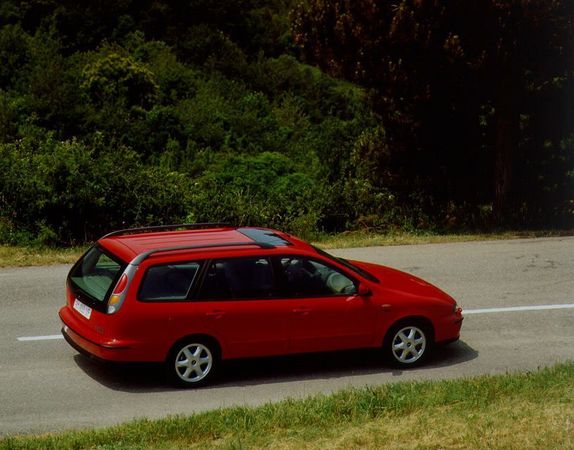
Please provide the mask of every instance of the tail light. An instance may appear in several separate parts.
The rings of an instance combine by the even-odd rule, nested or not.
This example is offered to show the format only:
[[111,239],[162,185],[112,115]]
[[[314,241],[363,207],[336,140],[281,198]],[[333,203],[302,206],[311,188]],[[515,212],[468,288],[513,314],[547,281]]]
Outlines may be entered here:
[[108,314],[113,314],[117,312],[121,307],[126,297],[130,283],[134,273],[137,268],[129,264],[128,266],[116,284],[108,302],[107,311]]

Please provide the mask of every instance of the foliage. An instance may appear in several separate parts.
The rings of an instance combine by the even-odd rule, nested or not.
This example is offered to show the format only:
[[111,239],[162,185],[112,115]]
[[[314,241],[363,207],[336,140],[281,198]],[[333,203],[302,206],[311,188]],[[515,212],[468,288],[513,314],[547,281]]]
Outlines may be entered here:
[[[22,140],[14,144],[4,144],[0,146],[0,169],[4,175],[0,180],[0,206],[3,212],[4,240],[14,242],[22,239],[21,232],[26,231],[40,243],[53,244],[94,239],[103,231],[121,227],[128,223],[167,222],[180,221],[185,214],[190,189],[188,180],[184,175],[157,167],[147,167],[142,164],[137,154],[127,148],[105,149],[98,145],[89,146],[75,140],[59,142],[48,136],[43,142],[35,142],[29,139]],[[13,231],[12,235],[6,236],[6,231]]]
[[222,220],[227,222],[254,225],[263,223],[277,227],[287,228],[301,235],[308,235],[315,229],[326,202],[322,184],[318,182],[297,168],[289,158],[278,153],[264,152],[253,156],[229,155],[221,159],[197,180],[197,194],[193,196],[190,220],[200,222]]
[[122,56],[116,53],[103,54],[93,63],[86,66],[84,70],[84,79],[82,86],[88,93],[91,100],[98,106],[108,102],[121,102],[128,106],[137,106],[144,107],[153,104],[157,94],[158,86],[151,71],[131,58]]
[[[395,7],[385,2],[307,1],[295,7],[295,0],[244,0],[232,2],[134,0],[83,2],[44,0],[3,0],[0,9],[0,242],[73,244],[89,240],[114,227],[197,220],[214,220],[276,227],[303,234],[359,229],[371,230],[468,228],[491,227],[500,214],[496,187],[507,186],[505,219],[523,227],[572,227],[574,215],[574,121],[574,79],[572,72],[571,8],[561,0],[549,2],[487,2],[485,9],[475,4],[400,1]],[[500,126],[505,88],[511,81],[513,90],[506,128]],[[500,166],[510,168],[507,185],[500,184]]]
[[[548,223],[572,223],[572,214],[561,205],[562,196],[574,196],[574,185],[567,173],[572,169],[571,162],[552,163],[555,179],[563,190],[551,199],[547,196],[540,202],[538,176],[548,162],[547,151],[574,136],[574,125],[571,99],[574,75],[574,12],[573,3],[565,0],[545,1],[541,0],[468,2],[460,1],[443,2],[402,0],[396,3],[361,0],[353,2],[315,0],[301,3],[293,15],[295,39],[307,60],[315,63],[330,73],[358,83],[370,89],[373,103],[385,126],[385,133],[378,136],[380,151],[374,150],[374,161],[385,159],[382,171],[371,172],[366,181],[373,185],[383,185],[398,195],[400,204],[409,204],[413,193],[426,192],[422,206],[426,211],[439,210],[443,216],[451,205],[468,205],[477,210],[483,205],[492,205],[493,217],[499,223],[516,221],[523,225],[537,220],[541,214],[553,217]],[[546,139],[553,143],[550,147],[543,147]],[[556,97],[557,91],[567,95]]]
[[5,25],[0,30],[0,86],[8,86],[15,82],[21,69],[26,63],[29,57],[29,42],[30,38],[23,31],[19,25]]

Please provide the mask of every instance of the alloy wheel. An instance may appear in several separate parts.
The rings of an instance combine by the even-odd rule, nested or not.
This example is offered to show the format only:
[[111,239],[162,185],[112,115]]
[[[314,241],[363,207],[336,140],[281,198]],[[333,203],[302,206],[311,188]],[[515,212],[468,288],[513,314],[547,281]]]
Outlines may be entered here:
[[210,349],[205,345],[201,343],[193,343],[186,345],[180,349],[175,358],[175,370],[176,374],[183,382],[191,384],[199,383],[209,375],[212,369],[214,361],[213,355]]
[[391,349],[393,357],[401,364],[412,364],[419,360],[423,355],[427,347],[427,341],[425,333],[419,328],[413,325],[404,327],[397,331],[392,340]]

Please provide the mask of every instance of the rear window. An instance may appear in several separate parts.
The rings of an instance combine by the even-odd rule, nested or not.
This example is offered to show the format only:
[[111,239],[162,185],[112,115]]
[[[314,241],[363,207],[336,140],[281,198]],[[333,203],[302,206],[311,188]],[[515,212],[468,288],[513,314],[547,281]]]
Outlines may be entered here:
[[73,268],[69,277],[72,285],[90,298],[98,303],[105,303],[110,292],[126,265],[107,253],[104,253],[100,247],[95,246],[91,248]]
[[154,266],[149,268],[146,273],[140,290],[138,298],[143,301],[179,301],[187,299],[200,268],[200,264],[196,262],[187,262]]

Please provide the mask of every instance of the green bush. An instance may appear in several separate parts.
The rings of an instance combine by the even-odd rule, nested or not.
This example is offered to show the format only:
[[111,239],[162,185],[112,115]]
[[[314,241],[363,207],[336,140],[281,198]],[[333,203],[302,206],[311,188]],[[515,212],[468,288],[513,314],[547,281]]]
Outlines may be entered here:
[[92,63],[88,64],[84,69],[82,87],[86,90],[94,104],[99,105],[107,103],[123,103],[128,106],[150,107],[157,98],[158,88],[154,74],[144,65],[127,56],[111,51],[103,54]]
[[272,226],[304,235],[314,231],[321,216],[326,201],[322,184],[299,170],[289,158],[278,153],[264,152],[255,156],[246,156],[230,155],[220,160],[206,171],[204,175],[198,179],[192,200],[188,219],[194,221],[225,221],[236,224],[245,225]]
[[201,66],[211,71],[216,70],[231,76],[241,77],[247,69],[247,61],[246,56],[240,47],[236,43],[231,40],[229,36],[220,30],[212,26],[205,24],[202,24],[189,27],[178,39],[176,48],[178,55],[183,61],[196,65]]
[[22,73],[23,69],[30,57],[30,36],[22,30],[21,26],[17,25],[3,25],[0,29],[0,86],[5,87],[9,86],[17,82]]
[[200,72],[191,67],[184,64],[178,59],[174,51],[162,41],[146,41],[142,32],[136,32],[128,35],[124,42],[126,51],[138,62],[146,65],[153,74],[159,89],[159,103],[164,104],[169,104],[174,103],[181,99],[190,98],[194,96],[197,90],[197,81],[201,76]]
[[17,143],[0,145],[0,169],[5,175],[0,180],[0,207],[3,232],[0,237],[9,240],[21,240],[21,233],[38,236],[47,243],[68,244],[92,240],[107,231],[126,226],[182,221],[188,207],[191,185],[189,179],[182,174],[157,167],[146,167],[135,152],[127,147],[110,150],[88,146],[75,140],[59,142],[49,138],[42,142],[22,141]]

